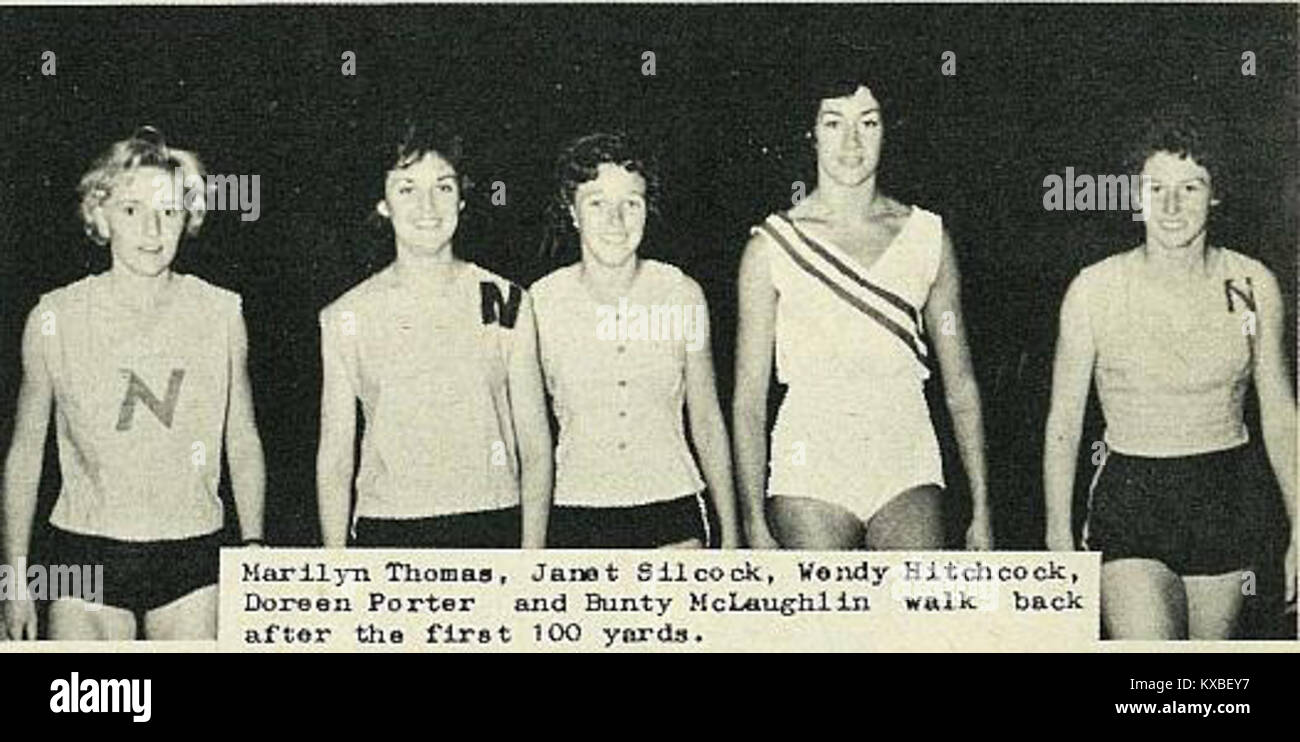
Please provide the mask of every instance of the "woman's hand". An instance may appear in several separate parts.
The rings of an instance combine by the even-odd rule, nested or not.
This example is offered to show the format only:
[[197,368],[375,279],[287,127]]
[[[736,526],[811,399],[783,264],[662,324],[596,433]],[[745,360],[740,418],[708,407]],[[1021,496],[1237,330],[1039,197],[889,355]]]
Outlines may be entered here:
[[33,601],[25,599],[15,599],[0,601],[4,618],[5,636],[0,638],[7,638],[14,641],[33,640],[37,639],[37,630],[38,626],[36,609]]
[[749,548],[753,550],[778,550],[782,547],[771,533],[764,517],[754,517],[746,526]]
[[1061,528],[1055,528],[1049,527],[1046,536],[1046,543],[1048,551],[1059,552],[1071,552],[1077,550],[1071,530],[1067,527]]
[[965,537],[966,549],[974,551],[993,551],[994,542],[990,516],[986,508],[980,508],[973,511],[972,518]]
[[1293,534],[1284,559],[1285,601],[1288,611],[1296,612],[1297,596],[1296,547],[1296,539]]

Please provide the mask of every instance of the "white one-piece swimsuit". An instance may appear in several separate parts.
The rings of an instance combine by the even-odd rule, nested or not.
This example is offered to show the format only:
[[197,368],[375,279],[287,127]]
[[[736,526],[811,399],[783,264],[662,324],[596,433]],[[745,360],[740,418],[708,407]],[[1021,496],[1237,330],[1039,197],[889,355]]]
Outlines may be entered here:
[[930,374],[929,350],[924,342],[921,312],[938,271],[942,240],[942,221],[934,214],[914,206],[911,215],[884,253],[867,269],[811,226],[797,225],[784,214],[773,214],[752,231],[764,233],[778,247],[771,252],[770,275],[778,295],[775,333],[778,380],[789,387],[773,429],[768,495],[811,497],[845,507],[865,522],[895,496],[914,486],[944,484],[941,458],[924,393],[924,383]]

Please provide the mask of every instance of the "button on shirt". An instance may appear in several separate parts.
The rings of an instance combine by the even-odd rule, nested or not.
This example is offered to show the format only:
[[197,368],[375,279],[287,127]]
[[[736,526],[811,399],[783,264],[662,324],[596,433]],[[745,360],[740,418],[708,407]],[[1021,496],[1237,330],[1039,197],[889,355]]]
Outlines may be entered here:
[[643,261],[633,287],[616,305],[601,304],[581,281],[581,264],[561,268],[536,283],[530,291],[536,316],[543,370],[561,428],[556,454],[555,503],[563,505],[598,506],[631,506],[666,500],[701,491],[704,486],[685,438],[683,419],[687,341],[698,334],[705,307],[692,294],[690,280],[675,267],[653,261]]

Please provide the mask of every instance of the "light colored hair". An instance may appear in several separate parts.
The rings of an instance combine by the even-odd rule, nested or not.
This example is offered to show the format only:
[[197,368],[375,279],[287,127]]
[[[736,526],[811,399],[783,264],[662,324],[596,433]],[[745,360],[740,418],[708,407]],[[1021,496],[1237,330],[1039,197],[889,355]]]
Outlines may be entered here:
[[[114,183],[121,174],[138,168],[155,167],[168,172],[179,171],[187,189],[194,183],[206,183],[206,170],[195,153],[177,148],[168,147],[159,131],[153,127],[143,126],[129,138],[115,142],[95,160],[91,167],[82,177],[78,187],[80,214],[85,234],[98,245],[107,245],[107,237],[99,233],[94,220],[94,209],[111,196]],[[185,230],[187,236],[196,236],[206,216],[205,192],[200,184],[200,198],[184,198],[183,206],[188,213]]]

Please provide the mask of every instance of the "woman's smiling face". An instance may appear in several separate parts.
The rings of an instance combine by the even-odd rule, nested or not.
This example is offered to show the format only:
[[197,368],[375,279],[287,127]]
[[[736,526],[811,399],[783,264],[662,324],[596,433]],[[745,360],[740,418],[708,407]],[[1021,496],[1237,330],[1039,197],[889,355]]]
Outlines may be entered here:
[[1211,208],[1215,203],[1210,173],[1192,158],[1165,151],[1157,151],[1147,159],[1142,170],[1142,180],[1147,201],[1144,205],[1147,241],[1167,248],[1182,248],[1191,244],[1205,232]]
[[858,185],[874,175],[878,166],[883,138],[882,114],[880,104],[866,86],[859,86],[851,96],[822,99],[813,130],[815,140],[819,173],[843,185]]
[[609,163],[600,163],[594,179],[582,183],[577,187],[571,212],[581,239],[583,254],[606,266],[621,266],[636,253],[642,239],[646,222],[647,204],[645,178],[620,165]]
[[458,227],[459,212],[463,206],[460,193],[459,177],[454,167],[440,155],[430,152],[411,164],[391,170],[387,175],[385,185],[385,196],[378,206],[379,212],[391,220],[397,241],[406,247],[421,253],[436,253],[448,244]]

